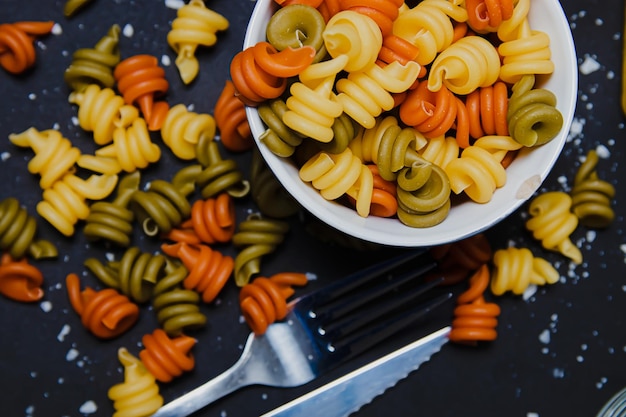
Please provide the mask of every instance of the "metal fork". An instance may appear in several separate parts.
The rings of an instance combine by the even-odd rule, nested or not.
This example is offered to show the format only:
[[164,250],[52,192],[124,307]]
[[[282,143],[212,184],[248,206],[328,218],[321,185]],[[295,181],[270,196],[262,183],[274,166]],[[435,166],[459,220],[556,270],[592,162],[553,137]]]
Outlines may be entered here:
[[361,270],[316,291],[293,300],[289,305],[290,311],[284,320],[270,325],[265,334],[258,336],[250,334],[240,358],[232,367],[220,375],[160,408],[152,417],[180,417],[187,416],[218,399],[243,387],[255,384],[278,387],[295,387],[309,382],[366,350],[414,322],[451,297],[450,292],[428,298],[426,293],[438,284],[437,280],[423,282],[419,277],[436,266],[425,250],[408,254],[404,254]]

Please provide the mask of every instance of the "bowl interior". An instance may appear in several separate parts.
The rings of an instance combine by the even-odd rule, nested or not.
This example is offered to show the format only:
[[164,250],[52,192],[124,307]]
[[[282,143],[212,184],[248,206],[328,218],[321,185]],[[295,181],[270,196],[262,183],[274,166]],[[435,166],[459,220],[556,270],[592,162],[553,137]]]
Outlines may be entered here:
[[[250,127],[262,155],[281,183],[300,204],[325,223],[349,235],[368,241],[384,245],[407,247],[423,247],[447,243],[465,238],[482,231],[504,219],[528,199],[538,188],[547,176],[558,158],[566,140],[574,114],[577,95],[577,66],[575,49],[570,29],[559,0],[532,0],[529,21],[532,29],[543,31],[550,36],[552,56],[555,67],[554,73],[544,79],[538,79],[538,85],[551,91],[557,96],[557,107],[564,117],[564,125],[559,135],[546,144],[534,149],[524,149],[507,169],[507,183],[495,192],[491,201],[485,204],[479,204],[469,201],[453,205],[447,218],[441,224],[428,228],[414,228],[403,225],[399,220],[370,216],[366,218],[361,217],[352,209],[324,199],[315,188],[299,180],[297,167],[288,161],[273,154],[258,139],[265,127],[255,108],[250,107],[246,109]],[[265,39],[265,29],[268,21],[275,9],[274,0],[258,0],[250,20],[243,47],[247,48]]]

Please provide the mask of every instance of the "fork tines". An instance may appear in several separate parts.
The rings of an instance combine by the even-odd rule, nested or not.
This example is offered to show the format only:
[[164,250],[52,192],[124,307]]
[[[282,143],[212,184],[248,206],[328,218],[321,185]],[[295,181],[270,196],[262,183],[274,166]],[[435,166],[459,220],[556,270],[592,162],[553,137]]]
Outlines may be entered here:
[[345,360],[364,351],[414,322],[451,297],[450,293],[434,297],[426,297],[427,293],[442,281],[438,280],[423,281],[422,277],[436,266],[435,261],[424,251],[417,251],[386,260],[357,272],[322,289],[300,298],[294,302],[294,312],[310,331],[323,355],[331,356],[335,359]]

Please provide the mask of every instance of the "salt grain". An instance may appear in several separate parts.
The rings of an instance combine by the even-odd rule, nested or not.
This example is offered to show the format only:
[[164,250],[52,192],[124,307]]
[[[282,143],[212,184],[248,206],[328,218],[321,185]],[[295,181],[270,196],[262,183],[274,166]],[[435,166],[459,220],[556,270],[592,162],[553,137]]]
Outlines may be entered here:
[[7,160],[11,157],[11,154],[8,152],[3,152],[1,153],[0,154],[0,160],[4,161],[3,162]]
[[606,159],[607,159],[611,156],[611,152],[610,151],[606,146],[602,145],[598,145],[596,148],[596,152],[599,158]]
[[162,55],[161,60],[161,64],[166,67],[171,65],[171,58],[167,55]]
[[58,335],[57,334],[57,339],[59,342],[63,342],[66,336],[70,333],[71,329],[71,327],[67,324],[65,324],[62,328]]
[[76,359],[79,355],[79,351],[73,348],[72,348],[67,352],[66,356],[66,360],[68,361],[72,361]]
[[129,38],[133,36],[134,34],[134,27],[130,24],[126,24],[123,29],[122,31],[123,35]]
[[565,372],[563,369],[559,368],[554,368],[553,371],[553,377],[556,378],[560,378],[558,379],[564,378],[565,374]]
[[60,24],[56,23],[52,26],[51,33],[54,35],[61,35],[63,32],[62,26]]
[[165,0],[165,6],[171,9],[173,9],[177,10],[183,7],[185,4],[183,0]]
[[550,341],[550,333],[548,329],[546,329],[542,331],[539,336],[539,341],[544,344],[548,344]]
[[32,101],[36,100],[37,99],[37,95],[35,93],[32,93],[28,94],[28,99]]
[[98,408],[95,402],[91,400],[89,400],[80,406],[79,411],[80,412],[84,414],[92,414],[96,412]]
[[52,309],[52,303],[49,301],[44,301],[40,303],[40,308],[46,313],[51,311]]
[[582,63],[579,67],[580,72],[584,75],[587,75],[592,73],[600,69],[600,63],[590,56],[586,55],[583,62]]

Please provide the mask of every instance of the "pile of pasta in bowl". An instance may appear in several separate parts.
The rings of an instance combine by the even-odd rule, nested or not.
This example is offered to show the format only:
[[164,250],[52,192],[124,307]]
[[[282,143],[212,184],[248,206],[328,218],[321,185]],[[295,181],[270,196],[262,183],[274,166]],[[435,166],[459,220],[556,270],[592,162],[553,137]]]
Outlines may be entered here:
[[413,5],[395,0],[373,5],[363,1],[294,1],[258,0],[249,24],[242,51],[232,60],[230,73],[239,98],[244,101],[250,127],[263,158],[286,190],[304,207],[323,222],[348,235],[377,244],[407,247],[423,247],[452,242],[479,233],[508,216],[531,197],[549,174],[564,145],[574,113],[577,87],[576,55],[569,27],[558,0],[501,0],[491,9],[483,2],[452,0],[424,0]]

